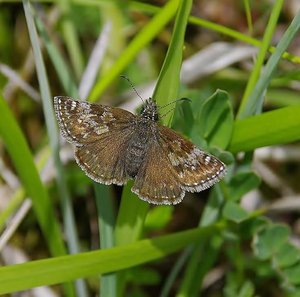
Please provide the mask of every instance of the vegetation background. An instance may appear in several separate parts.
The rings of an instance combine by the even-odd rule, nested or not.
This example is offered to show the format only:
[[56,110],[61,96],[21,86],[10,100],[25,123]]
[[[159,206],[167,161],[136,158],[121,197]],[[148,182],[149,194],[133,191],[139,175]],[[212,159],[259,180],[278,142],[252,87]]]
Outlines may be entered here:
[[[300,153],[299,44],[300,6],[297,0],[224,1],[220,0],[118,1],[93,0],[33,1],[6,1],[0,0],[0,129],[1,144],[0,173],[0,252],[2,266],[0,270],[0,294],[11,296],[210,296],[300,296],[299,204]],[[228,165],[228,173],[225,179],[211,189],[197,194],[187,194],[183,202],[175,206],[151,206],[130,192],[131,182],[123,188],[93,184],[74,162],[72,147],[61,140],[53,110],[53,95],[65,95],[125,108],[134,112],[141,103],[127,82],[121,79],[120,75],[128,76],[144,99],[152,95],[160,106],[180,97],[189,97],[192,102],[182,102],[162,120],[203,148],[219,157]]]

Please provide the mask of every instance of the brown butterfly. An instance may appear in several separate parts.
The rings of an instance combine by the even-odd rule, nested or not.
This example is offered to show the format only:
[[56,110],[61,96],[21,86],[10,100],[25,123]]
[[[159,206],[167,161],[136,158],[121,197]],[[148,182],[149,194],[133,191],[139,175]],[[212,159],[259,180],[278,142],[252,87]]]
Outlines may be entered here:
[[75,157],[78,164],[87,176],[98,183],[123,185],[130,179],[134,179],[132,191],[142,199],[150,203],[159,204],[176,204],[182,201],[186,191],[191,192],[199,192],[210,187],[221,179],[226,174],[226,167],[219,159],[201,150],[188,140],[184,138],[171,129],[158,123],[159,117],[157,105],[152,98],[145,100],[140,115],[135,115],[123,109],[79,101],[63,96],[56,96],[54,100],[54,107],[62,134],[67,141],[75,145]]

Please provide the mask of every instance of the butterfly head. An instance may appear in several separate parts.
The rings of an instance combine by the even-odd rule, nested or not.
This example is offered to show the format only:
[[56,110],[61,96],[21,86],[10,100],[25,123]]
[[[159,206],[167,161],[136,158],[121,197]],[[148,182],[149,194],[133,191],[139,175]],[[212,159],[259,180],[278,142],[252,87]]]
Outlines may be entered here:
[[155,121],[155,122],[159,120],[159,116],[157,106],[155,101],[151,98],[148,98],[143,105],[141,112],[141,117],[148,120]]

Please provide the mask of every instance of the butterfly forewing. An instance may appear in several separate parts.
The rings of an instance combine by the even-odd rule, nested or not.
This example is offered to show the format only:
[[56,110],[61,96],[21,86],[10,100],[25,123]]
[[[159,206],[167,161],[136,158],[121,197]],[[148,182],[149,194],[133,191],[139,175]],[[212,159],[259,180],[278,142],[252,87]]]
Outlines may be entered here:
[[213,156],[204,152],[198,148],[192,143],[178,134],[174,131],[164,126],[159,126],[161,145],[165,152],[177,175],[182,188],[187,191],[194,192],[199,192],[208,188],[221,179],[226,174],[226,167],[220,160]]
[[135,116],[129,112],[122,109],[73,100],[72,98],[60,96],[55,98],[54,105],[56,113],[63,136],[70,142],[76,145],[75,152],[75,157],[78,164],[87,175],[92,179],[97,182],[108,184],[114,183],[120,185],[124,184],[128,179],[125,173],[124,166],[124,161],[122,158],[122,154],[126,149],[127,144],[133,131],[133,126],[130,122]]
[[69,97],[61,96],[54,97],[54,107],[62,134],[68,141],[76,145],[80,145],[96,141],[103,134],[112,133],[114,129],[120,129],[122,125],[128,126],[131,119],[135,117],[133,114],[125,110],[97,104],[92,104],[82,101],[77,101]]

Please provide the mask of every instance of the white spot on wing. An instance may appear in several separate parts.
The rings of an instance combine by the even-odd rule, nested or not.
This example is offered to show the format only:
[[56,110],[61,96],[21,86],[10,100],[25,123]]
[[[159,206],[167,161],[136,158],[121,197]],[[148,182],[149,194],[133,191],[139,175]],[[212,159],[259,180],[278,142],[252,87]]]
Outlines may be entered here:
[[210,163],[211,159],[211,158],[208,154],[206,157],[205,155],[204,161],[205,165],[208,165]]

